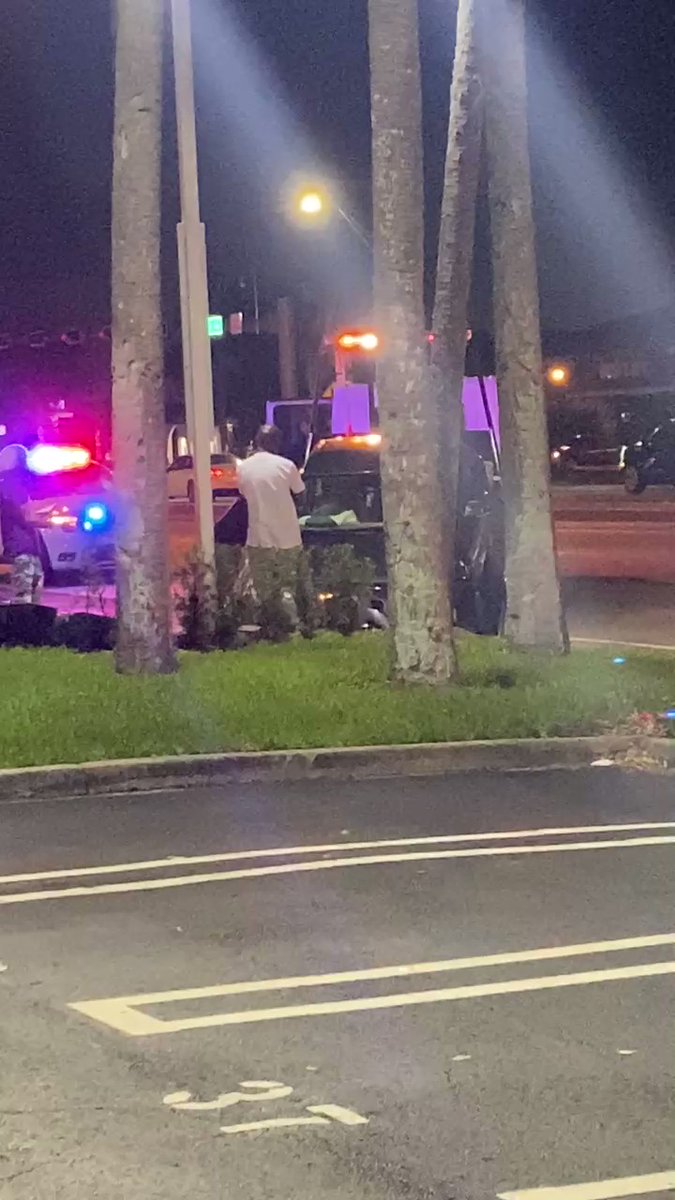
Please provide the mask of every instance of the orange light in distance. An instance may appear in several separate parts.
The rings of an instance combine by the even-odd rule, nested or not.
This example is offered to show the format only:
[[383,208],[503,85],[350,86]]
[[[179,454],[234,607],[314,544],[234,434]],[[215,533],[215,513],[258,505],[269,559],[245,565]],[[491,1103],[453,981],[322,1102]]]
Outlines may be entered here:
[[549,384],[555,387],[567,387],[571,378],[571,370],[567,365],[560,363],[555,363],[548,367],[546,374],[546,378]]
[[372,331],[368,331],[359,333],[351,332],[346,332],[338,336],[337,343],[340,349],[349,352],[362,351],[367,353],[371,353],[377,350],[380,344],[378,335]]

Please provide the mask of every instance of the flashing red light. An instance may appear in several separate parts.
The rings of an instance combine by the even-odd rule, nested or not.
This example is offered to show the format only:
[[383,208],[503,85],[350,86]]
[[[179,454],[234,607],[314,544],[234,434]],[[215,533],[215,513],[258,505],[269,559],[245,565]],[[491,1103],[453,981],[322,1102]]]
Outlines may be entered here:
[[[437,335],[433,332],[429,332],[426,337],[427,343],[431,345],[436,341],[436,337]],[[467,330],[466,338],[467,344],[471,342],[473,337],[473,333],[472,329]]]
[[74,470],[84,469],[91,464],[91,453],[83,446],[67,446],[39,444],[29,451],[27,457],[27,467],[33,473],[39,475],[46,475]]

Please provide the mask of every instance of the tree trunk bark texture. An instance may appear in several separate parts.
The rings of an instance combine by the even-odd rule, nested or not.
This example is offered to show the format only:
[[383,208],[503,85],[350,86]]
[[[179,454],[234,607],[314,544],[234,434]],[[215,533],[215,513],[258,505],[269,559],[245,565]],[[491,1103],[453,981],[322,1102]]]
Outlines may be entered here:
[[507,636],[517,645],[559,651],[567,648],[556,563],[550,500],[550,478],[539,321],[539,304],[528,136],[524,0],[496,0],[490,7],[490,24],[481,25],[481,59],[486,96],[486,125],[494,281],[494,305],[502,442],[502,479],[506,525]]
[[169,581],[160,248],[161,165],[161,93],[164,8],[162,0],[117,0],[116,67],[112,236],[112,315],[113,435],[116,491],[118,496],[117,553],[118,625],[116,667],[122,673],[167,673],[174,669]]
[[424,199],[423,195],[421,97],[417,0],[369,0],[375,272],[375,302],[378,324],[383,333],[383,353],[378,369],[378,396],[382,436],[382,486],[387,548],[389,588],[394,630],[395,675],[404,682],[442,684],[451,680],[456,670],[450,601],[446,584],[448,567],[444,554],[441,486],[435,466],[438,425],[435,394],[431,382],[424,326],[423,271]]
[[483,123],[483,92],[479,74],[477,46],[477,0],[459,0],[455,56],[450,101],[450,114],[438,251],[433,325],[433,362],[438,375],[436,386],[439,400],[439,436],[438,449],[439,471],[443,492],[451,588],[454,571],[454,548],[459,460],[464,421],[462,403],[467,341],[468,311],[473,269],[476,210],[480,175]]

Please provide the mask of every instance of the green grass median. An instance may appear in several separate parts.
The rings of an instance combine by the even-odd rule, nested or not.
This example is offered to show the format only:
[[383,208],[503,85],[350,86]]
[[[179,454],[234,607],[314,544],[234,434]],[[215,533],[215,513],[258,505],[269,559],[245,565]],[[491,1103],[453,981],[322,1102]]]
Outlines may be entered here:
[[182,655],[181,670],[174,678],[118,678],[107,655],[76,655],[64,650],[0,650],[0,768],[153,755],[592,734],[616,728],[637,712],[661,714],[675,706],[675,654],[624,651],[625,662],[615,664],[612,650],[577,650],[566,660],[515,652],[496,640],[465,638],[460,644],[463,685],[435,692],[424,689],[405,690],[387,683],[388,643],[385,636],[366,634],[347,639],[326,634],[309,643],[298,640],[282,645],[259,645],[240,652]]

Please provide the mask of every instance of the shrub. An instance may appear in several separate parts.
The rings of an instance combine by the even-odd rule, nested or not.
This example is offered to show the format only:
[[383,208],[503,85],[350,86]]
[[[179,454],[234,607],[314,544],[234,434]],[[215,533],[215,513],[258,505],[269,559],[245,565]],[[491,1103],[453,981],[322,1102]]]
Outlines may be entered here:
[[83,653],[109,651],[114,648],[116,628],[116,621],[107,615],[88,612],[81,612],[68,615],[58,620],[56,630],[56,641],[67,648]]
[[215,648],[215,632],[216,594],[212,572],[199,551],[194,550],[187,557],[184,564],[176,574],[178,589],[176,601],[176,612],[181,630],[179,641],[181,648],[205,652]]
[[370,599],[374,575],[374,567],[370,560],[359,557],[351,545],[338,545],[323,551],[315,552],[314,569],[315,581],[322,604],[325,627],[346,637],[357,631],[363,623],[363,611]]

